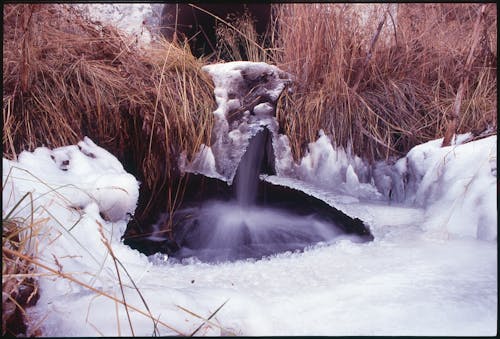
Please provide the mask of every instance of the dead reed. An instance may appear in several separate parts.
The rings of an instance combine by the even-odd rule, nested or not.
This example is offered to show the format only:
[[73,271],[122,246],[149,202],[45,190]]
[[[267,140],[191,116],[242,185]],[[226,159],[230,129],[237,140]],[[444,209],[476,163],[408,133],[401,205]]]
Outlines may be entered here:
[[[163,41],[144,48],[114,28],[86,20],[76,11],[63,5],[41,4],[4,5],[3,70],[3,156],[14,160],[19,152],[41,146],[56,147],[76,143],[86,135],[111,152],[142,182],[137,219],[142,224],[153,211],[173,210],[180,202],[185,183],[177,169],[178,154],[185,151],[190,159],[202,143],[209,144],[214,106],[212,82],[200,69],[204,61],[193,58],[187,47]],[[278,119],[284,132],[289,137],[296,160],[303,155],[308,143],[315,140],[320,128],[330,135],[337,145],[350,146],[356,154],[371,160],[401,155],[417,144],[443,136],[465,71],[465,67],[480,4],[377,4],[368,11],[360,4],[277,4],[266,46],[257,46],[257,37],[249,19],[232,21],[219,27],[219,56],[230,55],[234,61],[246,56],[249,60],[272,62],[295,77],[294,92],[283,95],[278,108]],[[457,130],[479,134],[488,129],[497,130],[497,19],[495,6],[488,4],[480,33],[480,40],[467,74],[468,82],[463,92]],[[9,318],[23,313],[22,308],[36,300],[36,285],[33,279],[33,259],[25,246],[24,231],[36,228],[31,221],[2,218],[3,276],[2,322],[4,330]]]
[[[324,129],[338,145],[346,146],[350,143],[355,153],[370,160],[402,155],[417,144],[443,136],[464,69],[464,63],[470,48],[474,23],[479,11],[479,4],[379,4],[373,5],[355,4],[285,4],[276,7],[278,31],[274,59],[276,64],[296,77],[294,93],[285,95],[278,110],[280,124],[291,141],[293,152],[297,159],[305,152],[307,143],[316,140],[318,129]],[[475,54],[468,85],[465,89],[457,132],[473,131],[478,134],[489,128],[496,131],[497,98],[496,81],[496,11],[494,5],[489,5],[481,32],[481,43]]]

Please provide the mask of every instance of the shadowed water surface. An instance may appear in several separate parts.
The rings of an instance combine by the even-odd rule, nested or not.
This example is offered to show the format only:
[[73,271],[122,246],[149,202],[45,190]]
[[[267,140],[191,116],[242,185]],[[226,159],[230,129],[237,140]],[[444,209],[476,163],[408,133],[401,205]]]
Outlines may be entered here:
[[260,174],[273,172],[272,164],[274,159],[271,150],[269,133],[265,129],[256,134],[250,141],[248,147],[239,164],[232,187],[219,180],[200,176],[193,176],[182,207],[173,213],[173,241],[167,238],[161,227],[169,217],[168,213],[163,214],[159,221],[153,227],[153,234],[136,244],[152,254],[158,251],[168,253],[171,261],[181,260],[185,258],[195,257],[204,262],[217,262],[232,261],[250,258],[258,259],[287,251],[301,251],[308,247],[322,242],[328,243],[347,238],[358,243],[374,239],[361,220],[350,217],[320,200],[295,189],[269,184],[259,179]]
[[176,241],[181,248],[171,256],[180,259],[190,257],[196,257],[203,262],[214,262],[231,261],[249,258],[257,259],[274,254],[289,251],[302,250],[308,246],[322,242],[329,242],[347,237],[355,241],[363,239],[358,236],[345,234],[342,229],[330,221],[315,214],[305,215],[296,214],[291,211],[267,207],[249,206],[243,207],[236,201],[228,202],[212,201],[204,204],[200,207],[189,208],[176,212],[176,221],[182,224],[175,234]]

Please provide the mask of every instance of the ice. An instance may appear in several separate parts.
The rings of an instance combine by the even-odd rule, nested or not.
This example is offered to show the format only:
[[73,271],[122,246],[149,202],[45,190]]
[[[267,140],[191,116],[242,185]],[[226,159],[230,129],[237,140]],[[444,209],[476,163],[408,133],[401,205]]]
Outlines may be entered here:
[[[350,148],[335,147],[328,136],[321,129],[318,140],[309,144],[308,152],[301,160],[299,164],[294,163],[288,138],[278,133],[278,123],[274,116],[273,103],[291,80],[291,75],[285,73],[274,66],[260,62],[239,61],[205,66],[202,68],[212,76],[215,86],[214,92],[218,108],[214,111],[215,121],[213,130],[216,140],[210,147],[204,145],[192,163],[188,164],[184,156],[180,163],[180,169],[186,172],[202,173],[212,177],[221,178],[229,184],[233,181],[236,169],[252,138],[264,127],[272,133],[272,145],[275,157],[274,161],[276,174],[295,178],[334,190],[341,194],[349,194],[355,197],[378,199],[383,197],[370,182],[371,178],[370,167],[358,157],[352,154]],[[254,95],[266,96],[271,101],[259,103],[252,108],[246,107],[249,100],[246,95],[249,90]],[[229,117],[240,107],[242,111],[248,108],[237,121],[230,121]],[[213,157],[215,164],[208,169],[204,164]]]
[[254,111],[256,115],[261,116],[269,115],[272,111],[274,108],[268,103],[261,103],[254,107]]
[[384,198],[371,183],[370,167],[358,157],[352,154],[350,147],[346,150],[342,147],[338,147],[334,145],[324,131],[320,129],[318,139],[314,142],[309,143],[307,152],[298,164],[290,164],[294,168],[288,171],[289,174],[281,175],[284,176],[294,178],[336,193],[340,195],[376,200]]
[[217,172],[215,160],[212,150],[209,146],[202,144],[200,150],[197,154],[194,160],[190,163],[188,163],[185,157],[184,153],[180,156],[178,165],[180,170],[184,172],[198,173],[208,177],[216,178],[221,180],[225,180],[225,178]]
[[[184,172],[207,173],[212,177],[221,178],[229,184],[232,184],[238,165],[252,138],[266,127],[272,134],[272,145],[275,151],[276,160],[279,166],[289,162],[290,152],[287,153],[287,144],[286,137],[278,135],[278,124],[274,114],[274,106],[279,96],[289,82],[291,76],[272,65],[261,62],[237,61],[203,66],[203,70],[212,77],[215,86],[214,93],[218,108],[212,113],[216,116],[212,133],[216,139],[210,147],[203,145],[202,149],[191,163],[187,163],[185,157],[181,158],[180,167]],[[212,155],[215,163],[215,172],[213,166],[208,171],[204,165],[207,154]],[[285,170],[279,167],[280,172]]]
[[[497,243],[468,237],[439,237],[421,226],[444,214],[447,194],[463,196],[464,202],[459,208],[470,213],[475,202],[478,238],[485,239],[497,224],[495,187],[496,151],[496,138],[488,138],[444,149],[430,145],[425,146],[428,166],[414,176],[423,180],[434,164],[441,163],[443,174],[433,177],[419,192],[432,198],[421,207],[378,200],[371,202],[347,194],[342,195],[292,177],[266,176],[263,180],[299,188],[368,223],[375,240],[369,243],[357,243],[348,239],[312,246],[300,253],[286,252],[259,260],[252,259],[220,264],[207,264],[192,260],[182,263],[172,263],[157,255],[150,258],[122,244],[119,237],[123,232],[126,220],[104,220],[100,215],[101,208],[97,199],[92,200],[81,190],[87,179],[106,174],[108,182],[115,176],[123,179],[127,177],[112,155],[87,140],[80,144],[52,150],[44,148],[22,153],[17,161],[3,160],[3,215],[9,212],[25,192],[33,192],[35,219],[47,219],[38,238],[38,260],[97,289],[101,295],[81,285],[53,275],[39,276],[40,298],[36,306],[26,309],[35,324],[42,320],[42,333],[46,336],[131,336],[125,309],[107,296],[122,298],[113,261],[102,240],[106,240],[139,289],[154,317],[160,319],[153,321],[137,311],[130,311],[134,335],[151,336],[156,322],[160,335],[189,335],[204,323],[199,317],[208,318],[218,307],[227,302],[209,323],[202,326],[197,335],[327,335],[494,336],[497,331]],[[127,303],[147,314],[147,310],[124,270],[120,269]],[[358,176],[355,165],[346,165],[346,182],[355,187]],[[29,217],[31,208],[28,202],[15,211],[15,217]],[[469,220],[458,214],[454,226],[469,225]],[[395,165],[401,172],[413,167],[409,160],[406,166]],[[86,204],[75,210],[73,198]],[[121,194],[111,194],[108,198],[124,200]],[[469,180],[468,190],[463,190],[463,178]],[[263,214],[247,217],[272,218]],[[63,184],[72,185],[81,189],[71,189]],[[119,179],[115,185],[124,185]],[[431,155],[442,152],[441,157]]]
[[[235,61],[235,62],[222,63],[204,66],[202,69],[209,73],[214,81],[216,88],[215,94],[222,104],[225,101],[234,94],[233,91],[240,91],[246,93],[248,89],[243,88],[246,79],[261,82],[262,78],[268,77],[272,80],[265,86],[265,93],[269,96],[272,101],[276,101],[281,93],[283,91],[290,76],[275,66],[262,62]],[[227,114],[227,111],[219,107],[216,114]]]
[[493,136],[467,143],[461,143],[470,138],[470,134],[458,135],[454,145],[446,147],[441,147],[442,139],[433,140],[415,147],[403,158],[397,161],[395,166],[379,165],[376,174],[376,181],[383,192],[393,191],[393,200],[425,208],[428,218],[423,225],[424,229],[447,236],[462,236],[488,240],[497,240],[496,181],[496,145],[497,137]]

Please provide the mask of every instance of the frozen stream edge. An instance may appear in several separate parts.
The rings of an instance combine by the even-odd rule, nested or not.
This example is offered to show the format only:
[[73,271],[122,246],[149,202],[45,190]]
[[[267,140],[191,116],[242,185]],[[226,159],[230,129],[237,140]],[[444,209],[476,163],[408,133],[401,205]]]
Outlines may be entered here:
[[214,306],[230,300],[216,317],[223,326],[236,334],[245,335],[433,335],[492,335],[496,334],[497,282],[496,243],[465,239],[445,239],[440,233],[423,232],[419,226],[425,219],[424,210],[396,204],[362,202],[352,197],[337,195],[296,179],[268,176],[263,179],[272,183],[297,188],[367,222],[376,239],[372,242],[359,244],[344,240],[329,246],[321,244],[308,249],[303,253],[284,253],[260,260],[251,260],[213,265],[191,261],[189,265],[169,264],[156,267],[159,280],[168,277],[168,286],[186,291],[197,300]]
[[[52,220],[44,232],[49,238],[57,235],[57,242],[41,239],[42,260],[54,268],[53,255],[58,257],[65,272],[80,278],[107,293],[120,296],[113,265],[104,247],[95,221],[99,219],[111,239],[113,250],[139,287],[152,312],[180,332],[190,334],[203,323],[200,319],[181,310],[178,305],[207,318],[225,301],[229,300],[212,320],[225,329],[212,325],[203,327],[197,335],[239,334],[246,335],[429,335],[437,336],[495,335],[497,330],[497,242],[465,238],[422,229],[421,224],[433,216],[420,209],[381,203],[369,203],[356,198],[332,194],[300,181],[286,178],[266,177],[268,181],[294,186],[300,185],[302,191],[323,199],[352,216],[358,217],[368,224],[375,239],[368,243],[354,243],[346,239],[330,245],[320,244],[307,249],[302,253],[284,253],[261,260],[251,260],[213,265],[188,260],[186,265],[166,263],[160,260],[150,262],[146,256],[120,242],[118,236],[123,233],[124,221],[106,222],[99,217],[99,209],[105,209],[120,220],[125,212],[135,207],[137,183],[109,153],[86,139],[78,145],[51,150],[41,148],[32,153],[22,152],[17,163],[3,159],[5,188],[3,197],[6,211],[27,191],[34,191],[40,198],[37,202],[48,207],[53,216],[64,225],[73,225],[79,218],[83,218],[71,232],[72,236],[60,232],[59,224]],[[60,278],[50,276],[40,279],[40,301],[27,311],[36,321],[44,319],[43,335],[62,336],[130,335],[124,310],[114,302]],[[64,188],[68,182],[78,186],[76,191],[66,187],[64,195],[85,208],[80,216],[55,194],[44,195],[47,186],[36,183],[23,169],[27,169],[47,182]],[[151,335],[153,331],[151,320],[135,312],[130,312],[136,335]],[[99,187],[128,187],[132,195],[124,195],[121,189],[99,196],[97,201],[90,200],[80,191],[99,192]],[[128,304],[142,307],[142,301],[128,282],[125,290]],[[60,169],[66,158],[71,163],[63,177]],[[176,334],[160,326],[161,335]],[[97,280],[84,272],[98,272]],[[120,320],[120,333],[116,326],[117,315]],[[9,168],[18,168],[10,176]],[[93,263],[90,254],[99,260]],[[48,215],[41,212],[40,219]]]
[[[497,286],[496,244],[469,240],[444,240],[423,234],[416,223],[423,218],[423,212],[418,209],[370,204],[359,204],[359,212],[363,209],[371,214],[373,225],[385,225],[376,232],[374,243],[358,244],[345,240],[330,246],[317,245],[301,253],[285,253],[257,261],[252,260],[214,265],[192,262],[188,265],[173,265],[157,266],[151,274],[172,288],[186,292],[199,302],[215,307],[229,298],[229,302],[215,317],[224,327],[240,335],[456,335],[494,335],[496,331],[496,307]],[[157,289],[158,285],[152,284],[150,289]]]
[[[381,177],[393,183],[382,187],[393,188],[408,173],[411,185],[405,190],[419,198],[408,202],[423,209],[381,202],[368,202],[357,196],[335,195],[332,189],[345,183],[336,181],[320,189],[312,184],[284,177],[288,156],[286,142],[280,138],[275,146],[279,176],[265,177],[269,182],[293,187],[321,199],[351,216],[360,218],[368,225],[375,239],[368,243],[353,243],[345,238],[330,245],[320,244],[308,248],[302,253],[285,252],[262,260],[250,260],[213,265],[187,259],[185,265],[166,263],[159,257],[149,258],[119,241],[126,227],[127,215],[136,209],[139,182],[127,173],[115,157],[86,138],[77,145],[55,149],[39,148],[33,152],[21,152],[18,161],[3,160],[3,210],[8,211],[27,192],[34,193],[36,203],[48,210],[37,209],[36,218],[49,220],[39,236],[40,260],[58,270],[53,258],[58,257],[63,271],[108,294],[121,298],[115,268],[101,239],[104,235],[110,242],[114,253],[139,287],[152,313],[183,334],[190,334],[204,322],[181,308],[207,318],[222,304],[228,301],[212,320],[212,324],[203,326],[197,335],[405,335],[460,336],[495,335],[497,331],[497,281],[496,136],[454,147],[441,148],[439,139],[417,146]],[[56,276],[40,276],[40,301],[27,312],[38,322],[43,319],[43,334],[47,336],[131,336],[123,307],[78,285]],[[356,163],[344,169],[327,137],[322,135],[301,167],[306,179],[327,177],[355,179],[347,189],[360,184]],[[153,334],[152,320],[135,312],[130,313],[135,335],[148,336]],[[127,303],[144,309],[141,299],[127,280],[124,287]],[[206,147],[203,168],[214,175],[219,152],[211,153]],[[231,129],[231,140],[240,142],[248,135],[237,129]],[[234,152],[230,160],[239,159],[246,146],[241,142]],[[160,326],[160,335],[177,334]],[[219,151],[232,143],[222,138]],[[230,130],[221,118],[221,131]],[[24,218],[30,211],[26,208],[18,213]],[[228,169],[226,179],[231,179],[234,172]]]

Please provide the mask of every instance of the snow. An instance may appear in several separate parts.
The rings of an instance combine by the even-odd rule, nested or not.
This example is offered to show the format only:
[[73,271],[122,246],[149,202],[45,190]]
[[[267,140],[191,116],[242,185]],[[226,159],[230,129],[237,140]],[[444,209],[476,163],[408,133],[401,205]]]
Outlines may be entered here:
[[[101,228],[113,251],[134,281],[155,317],[159,316],[158,330],[160,335],[190,334],[204,322],[196,316],[207,318],[226,301],[225,305],[197,335],[237,334],[242,335],[431,335],[435,336],[492,335],[496,334],[497,302],[497,241],[476,240],[474,236],[463,238],[436,237],[421,227],[441,213],[432,209],[433,204],[429,202],[429,209],[381,201],[369,202],[353,197],[339,195],[297,179],[269,175],[265,180],[298,187],[368,222],[375,239],[372,243],[356,243],[345,239],[330,245],[321,244],[308,248],[304,253],[286,252],[259,260],[248,260],[214,265],[191,260],[174,264],[157,255],[149,258],[122,244],[116,236],[123,232],[127,216],[122,213],[119,221],[103,220],[99,214],[106,199],[122,204],[121,211],[130,210],[132,198],[115,192],[99,199],[90,199],[84,189],[95,186],[99,178],[105,175],[118,179],[105,185],[120,187],[138,186],[113,156],[86,139],[78,145],[53,149],[39,148],[34,153],[22,152],[17,162],[3,159],[3,214],[10,210],[25,192],[32,191],[37,218],[48,218],[38,240],[39,261],[58,270],[54,257],[59,259],[59,269],[106,294],[121,299],[114,265],[102,241]],[[43,335],[65,336],[132,335],[122,306],[79,285],[55,276],[39,277],[41,298],[29,312],[36,320],[43,319]],[[455,169],[455,175],[464,174],[473,163],[484,170],[476,172],[476,180],[491,176],[476,159],[491,159],[495,139],[488,138],[453,147],[456,155],[462,167]],[[135,335],[152,335],[154,321],[132,310],[130,314]],[[146,312],[141,300],[122,269],[121,272],[127,303]],[[492,184],[483,180],[465,195]],[[451,185],[457,181],[446,176],[440,184]],[[447,155],[452,154],[429,146],[422,148]],[[16,216],[26,216],[30,207],[16,211]],[[83,206],[81,210],[71,209],[76,200]],[[73,185],[79,189],[64,191],[66,185]],[[485,224],[496,226],[496,220],[484,220]],[[473,157],[464,153],[484,153]],[[485,194],[485,200],[496,200]],[[490,167],[495,162],[485,161]]]
[[[234,155],[219,163],[221,155],[232,147],[243,153],[249,138],[265,125],[272,133],[278,175],[260,177],[270,183],[294,187],[364,221],[374,236],[373,242],[359,243],[347,238],[308,247],[304,252],[285,252],[262,258],[210,264],[191,258],[176,263],[159,254],[148,257],[123,244],[120,238],[137,203],[139,184],[123,167],[114,156],[87,138],[77,144],[51,150],[43,147],[31,152],[22,152],[16,161],[3,158],[3,217],[13,210],[12,217],[38,220],[37,234],[29,249],[38,261],[54,271],[39,268],[40,300],[27,311],[33,320],[30,331],[40,322],[44,336],[190,335],[224,303],[222,307],[195,335],[327,335],[492,336],[497,334],[498,288],[496,183],[497,179],[496,136],[465,143],[461,135],[452,146],[440,148],[442,138],[417,146],[403,158],[392,163],[377,164],[372,168],[347,150],[334,145],[325,133],[320,132],[318,139],[309,145],[307,155],[297,164],[293,162],[287,137],[277,133],[277,125],[265,105],[253,107],[255,115],[243,114],[243,120],[230,123],[226,117],[229,96],[216,86],[220,100],[217,114],[223,133],[218,130],[219,148],[204,146],[194,163],[184,165],[202,173],[208,173],[228,181],[240,158]],[[275,68],[258,65],[228,63],[215,72],[228,84],[243,73],[232,72],[242,66],[267,73]],[[119,302],[124,299],[128,305],[131,327],[124,306]],[[274,90],[283,85],[278,74]],[[30,197],[16,205],[27,192]],[[78,283],[60,276],[65,273]]]
[[[222,63],[207,65],[202,68],[211,76],[216,87],[214,91],[218,107],[214,114],[218,114],[226,116],[228,112],[227,106],[229,99],[235,91],[240,91],[236,94],[247,94],[247,89],[243,87],[246,84],[244,80],[248,79],[253,80],[263,77],[267,77],[271,78],[266,87],[266,93],[272,101],[276,101],[285,87],[290,76],[275,66],[262,62],[234,61],[235,62]],[[242,104],[237,101],[239,108]]]
[[[4,175],[11,170],[21,194],[31,190],[34,184],[38,194],[49,194],[64,196],[68,206],[78,209],[83,209],[94,203],[101,214],[111,221],[118,221],[124,219],[128,213],[134,214],[139,193],[137,180],[131,175],[125,172],[120,162],[108,152],[98,146],[90,139],[86,137],[76,145],[63,147],[52,150],[42,147],[37,149],[32,153],[24,151],[20,154],[16,163],[3,159]],[[52,187],[56,192],[51,192]]]
[[76,4],[70,5],[84,12],[91,20],[102,22],[107,25],[111,25],[123,31],[133,37],[139,42],[144,44],[148,44],[155,39],[153,33],[159,25],[159,18],[161,10],[157,5],[146,3],[132,3],[128,4],[122,3],[111,3],[105,4],[94,3],[90,4]]
[[462,236],[488,240],[497,240],[497,191],[496,187],[497,177],[496,172],[497,164],[497,137],[493,136],[472,142],[460,144],[462,140],[467,139],[471,135],[461,135],[453,146],[441,147],[442,139],[433,140],[415,147],[403,158],[397,161],[393,168],[388,170],[393,173],[383,174],[385,178],[380,185],[386,191],[394,188],[396,200],[424,208],[429,218],[423,226],[424,229],[450,236]]

